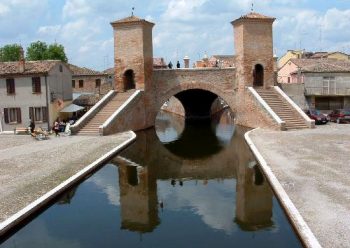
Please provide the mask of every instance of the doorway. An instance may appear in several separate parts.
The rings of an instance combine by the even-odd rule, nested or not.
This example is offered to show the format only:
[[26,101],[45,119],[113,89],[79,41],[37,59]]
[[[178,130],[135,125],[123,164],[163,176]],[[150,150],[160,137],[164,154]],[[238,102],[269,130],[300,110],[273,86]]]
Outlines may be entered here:
[[127,90],[134,89],[136,88],[135,79],[135,75],[133,70],[130,69],[126,71],[125,72],[123,76],[123,80],[124,88],[125,92]]
[[253,87],[262,87],[264,84],[264,69],[262,65],[260,64],[256,64],[253,73]]

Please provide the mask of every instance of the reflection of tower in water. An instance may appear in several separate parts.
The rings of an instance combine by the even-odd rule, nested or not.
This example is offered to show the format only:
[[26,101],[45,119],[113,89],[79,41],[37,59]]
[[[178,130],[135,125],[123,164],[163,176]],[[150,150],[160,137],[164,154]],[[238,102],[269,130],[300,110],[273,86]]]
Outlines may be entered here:
[[149,173],[148,168],[139,166],[120,159],[119,162],[119,174],[121,215],[121,228],[142,233],[148,232],[152,232],[160,222],[158,215],[156,178],[152,178],[152,173]]
[[237,177],[236,216],[235,222],[239,225],[242,230],[251,231],[273,226],[272,215],[272,192],[258,165],[254,160],[247,165],[243,166],[239,166]]

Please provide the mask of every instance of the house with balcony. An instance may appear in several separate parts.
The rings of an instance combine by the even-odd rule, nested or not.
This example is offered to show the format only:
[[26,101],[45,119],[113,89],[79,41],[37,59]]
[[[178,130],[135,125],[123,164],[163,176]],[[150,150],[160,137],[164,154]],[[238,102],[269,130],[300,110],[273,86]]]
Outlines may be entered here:
[[[278,72],[278,80],[283,90],[303,108],[309,108],[322,110],[326,112],[335,109],[339,109],[350,108],[350,61],[335,59],[290,59]],[[305,103],[301,103],[304,97]]]
[[5,131],[13,131],[17,128],[28,127],[32,119],[35,123],[36,127],[40,127],[44,129],[50,129],[54,121],[60,114],[60,110],[71,103],[72,99],[72,86],[71,88],[72,73],[68,66],[63,62],[56,60],[34,61],[25,61],[22,54],[20,61],[14,62],[0,62],[0,132]]

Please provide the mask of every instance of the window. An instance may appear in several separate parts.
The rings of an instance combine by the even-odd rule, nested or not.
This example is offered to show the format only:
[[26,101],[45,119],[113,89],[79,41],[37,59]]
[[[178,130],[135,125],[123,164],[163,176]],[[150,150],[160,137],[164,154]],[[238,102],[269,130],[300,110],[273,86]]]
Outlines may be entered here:
[[97,88],[101,86],[101,79],[96,79],[95,82],[95,87]]
[[72,88],[75,88],[75,80],[72,80]]
[[15,82],[13,78],[9,78],[11,79],[6,79],[7,94],[10,95],[16,94],[15,93]]
[[290,83],[290,77],[288,77],[288,83]]
[[335,94],[336,92],[336,90],[335,77],[323,77],[323,94]]
[[10,124],[21,123],[21,109],[19,108],[4,108],[4,119],[6,124]]
[[84,80],[79,80],[79,88],[83,88],[84,86]]
[[41,82],[40,77],[33,77],[32,80],[32,92],[35,93],[41,93]]
[[63,68],[62,65],[59,65],[59,71],[62,72],[63,72]]
[[47,108],[45,107],[29,107],[29,118],[35,122],[47,122]]

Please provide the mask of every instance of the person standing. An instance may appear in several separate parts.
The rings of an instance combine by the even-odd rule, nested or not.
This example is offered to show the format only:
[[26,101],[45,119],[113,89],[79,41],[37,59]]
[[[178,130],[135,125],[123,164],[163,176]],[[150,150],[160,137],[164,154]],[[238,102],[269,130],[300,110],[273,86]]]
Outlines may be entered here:
[[35,124],[33,120],[30,120],[30,127],[29,125],[30,129],[30,132],[33,133],[34,133],[35,128]]
[[168,68],[171,69],[172,69],[173,65],[171,61],[170,61],[168,65]]
[[57,118],[54,123],[53,128],[54,131],[56,135],[56,137],[59,136],[59,130],[60,132],[59,127],[60,129],[59,124],[59,118]]
[[181,62],[177,61],[177,68],[180,68],[180,63]]

